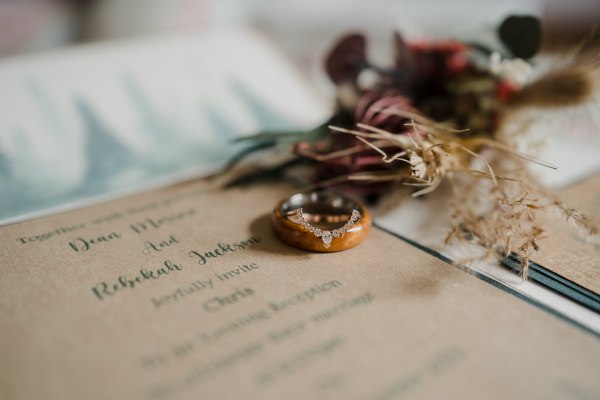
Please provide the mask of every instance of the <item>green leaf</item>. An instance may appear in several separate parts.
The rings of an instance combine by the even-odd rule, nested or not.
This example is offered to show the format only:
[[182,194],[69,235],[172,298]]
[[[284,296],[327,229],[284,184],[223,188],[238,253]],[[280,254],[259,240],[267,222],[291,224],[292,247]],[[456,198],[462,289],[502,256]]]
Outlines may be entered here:
[[264,168],[241,175],[225,183],[223,187],[226,189],[242,186],[271,179],[280,178],[287,169],[300,164],[304,164],[311,161],[299,158],[293,158],[293,159],[285,161],[269,168]]

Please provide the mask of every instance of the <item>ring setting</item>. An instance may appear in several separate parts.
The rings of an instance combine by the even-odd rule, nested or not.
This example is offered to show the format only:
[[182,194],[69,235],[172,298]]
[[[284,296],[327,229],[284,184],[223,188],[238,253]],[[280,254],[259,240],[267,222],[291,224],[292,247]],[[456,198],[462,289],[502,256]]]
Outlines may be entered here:
[[350,217],[346,223],[342,227],[331,230],[324,230],[315,227],[310,224],[305,217],[302,208],[296,209],[296,216],[299,221],[299,224],[303,225],[308,231],[314,234],[314,236],[322,238],[323,248],[328,249],[332,242],[333,238],[337,238],[345,234],[354,224],[360,216],[360,212],[354,208]]
[[340,193],[325,190],[323,191],[301,192],[292,195],[280,201],[273,210],[272,217],[272,224],[275,232],[281,241],[291,246],[309,251],[329,253],[347,250],[360,244],[367,236],[371,226],[370,214],[365,206],[357,199]]

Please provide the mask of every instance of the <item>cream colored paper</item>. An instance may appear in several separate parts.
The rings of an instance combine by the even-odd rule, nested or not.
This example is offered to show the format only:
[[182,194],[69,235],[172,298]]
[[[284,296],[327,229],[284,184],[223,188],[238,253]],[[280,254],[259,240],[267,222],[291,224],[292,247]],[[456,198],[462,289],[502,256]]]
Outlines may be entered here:
[[[596,239],[585,238],[574,229],[566,226],[564,222],[553,219],[550,223],[550,228],[541,244],[540,254],[535,258],[541,265],[594,292],[600,294],[600,242]],[[577,209],[593,220],[596,224],[600,226],[600,174],[587,179],[566,189],[561,196],[568,205]]]
[[195,182],[0,229],[0,399],[384,399],[597,398],[600,394],[600,343],[599,339],[520,299],[424,253],[376,228],[359,248],[335,254],[310,254],[285,246],[274,237],[269,222],[271,206],[290,190],[271,186],[222,192],[204,183]]

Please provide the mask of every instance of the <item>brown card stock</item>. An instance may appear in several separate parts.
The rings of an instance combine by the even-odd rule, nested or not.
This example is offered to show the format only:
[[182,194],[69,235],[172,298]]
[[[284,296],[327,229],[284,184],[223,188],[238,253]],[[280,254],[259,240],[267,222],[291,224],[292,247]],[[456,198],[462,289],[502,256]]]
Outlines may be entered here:
[[0,399],[316,399],[535,398],[597,398],[600,394],[600,340],[592,335],[524,301],[423,252],[376,228],[361,246],[348,251],[330,254],[307,253],[284,245],[274,237],[270,224],[271,207],[292,189],[273,186],[224,191],[204,182],[192,182],[66,213],[0,228]]
[[[535,261],[546,268],[562,276],[595,293],[600,295],[600,240],[592,238],[586,238],[572,226],[567,226],[571,221],[562,221],[554,218],[551,223],[545,239],[541,243],[541,250]],[[580,211],[593,220],[596,226],[600,226],[600,174],[576,184],[564,190],[561,196],[569,207],[573,207]]]

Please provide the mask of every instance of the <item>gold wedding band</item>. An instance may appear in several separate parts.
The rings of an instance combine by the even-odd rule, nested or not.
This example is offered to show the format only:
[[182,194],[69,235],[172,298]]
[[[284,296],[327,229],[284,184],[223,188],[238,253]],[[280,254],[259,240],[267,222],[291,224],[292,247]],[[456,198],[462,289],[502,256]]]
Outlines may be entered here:
[[362,242],[368,234],[371,224],[370,214],[364,205],[358,201],[344,195],[326,191],[297,193],[279,202],[274,209],[272,221],[276,233],[282,241],[292,246],[306,250],[321,252],[333,252],[342,251],[356,246]]

